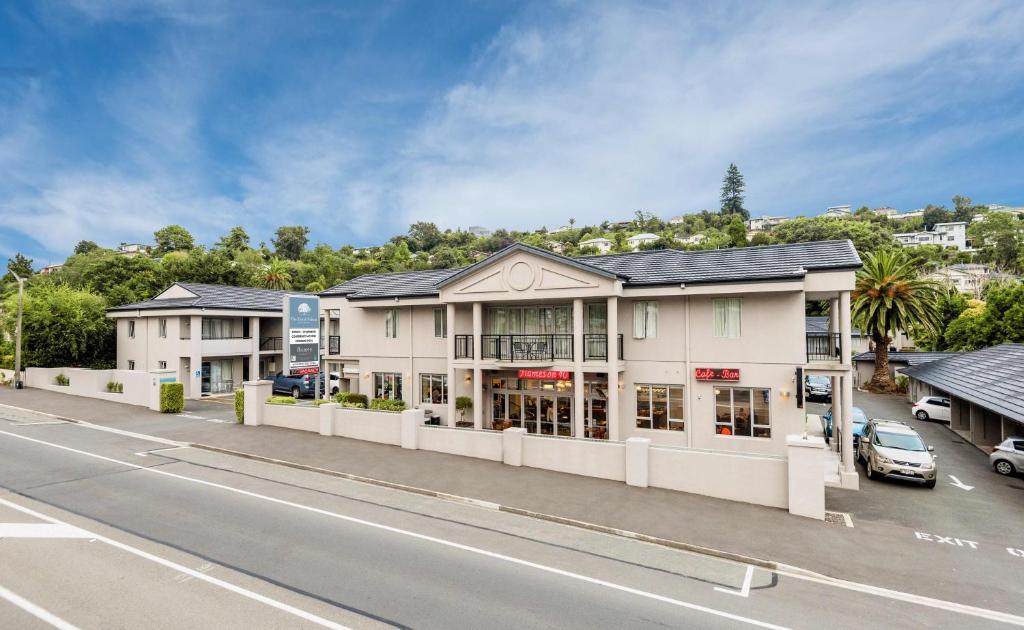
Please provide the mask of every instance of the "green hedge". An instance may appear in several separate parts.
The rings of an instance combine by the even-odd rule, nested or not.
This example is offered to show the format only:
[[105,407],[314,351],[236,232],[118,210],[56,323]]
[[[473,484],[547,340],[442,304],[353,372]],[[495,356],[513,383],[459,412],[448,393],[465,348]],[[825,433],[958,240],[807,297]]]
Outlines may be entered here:
[[184,387],[182,383],[162,383],[160,386],[160,411],[163,413],[181,413],[184,409]]
[[334,400],[339,403],[361,404],[364,408],[368,406],[369,402],[367,395],[350,392],[339,392],[334,395]]
[[406,409],[406,404],[404,400],[397,399],[374,399],[369,406],[370,409],[378,410],[399,412]]
[[234,391],[234,407],[237,423],[242,424],[244,421],[244,390],[240,389]]
[[268,398],[267,402],[273,404],[279,404],[292,405],[296,404],[296,399],[290,396],[272,396]]
[[55,381],[56,385],[61,386],[68,386],[70,381],[68,377],[62,373],[55,376]]

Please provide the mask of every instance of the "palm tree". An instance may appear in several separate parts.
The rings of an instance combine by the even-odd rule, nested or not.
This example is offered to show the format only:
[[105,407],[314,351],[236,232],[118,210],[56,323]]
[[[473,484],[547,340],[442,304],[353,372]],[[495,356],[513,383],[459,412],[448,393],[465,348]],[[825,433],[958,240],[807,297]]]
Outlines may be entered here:
[[289,288],[291,283],[291,277],[288,264],[284,261],[275,257],[264,268],[259,278],[259,282],[262,287],[270,289],[284,290]]
[[939,285],[919,278],[914,264],[902,250],[880,250],[866,255],[862,269],[857,273],[855,287],[852,296],[852,317],[854,324],[871,336],[875,351],[875,367],[873,376],[866,389],[880,391],[894,391],[896,387],[889,373],[888,360],[888,345],[897,331],[914,328],[934,331],[938,325],[938,303]]

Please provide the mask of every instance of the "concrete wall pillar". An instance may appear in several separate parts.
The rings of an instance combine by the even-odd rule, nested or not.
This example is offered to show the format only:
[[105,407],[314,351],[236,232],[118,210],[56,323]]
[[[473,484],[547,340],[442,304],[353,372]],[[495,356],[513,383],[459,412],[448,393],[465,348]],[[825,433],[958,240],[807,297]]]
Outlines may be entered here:
[[841,344],[841,363],[845,365],[851,364],[852,336],[851,311],[851,291],[841,291],[839,298],[839,313]]
[[607,412],[608,430],[608,440],[615,441],[620,440],[618,372],[619,358],[617,353],[618,345],[618,311],[617,296],[607,297],[608,357],[608,408]]
[[456,332],[455,325],[456,319],[454,303],[450,303],[445,306],[446,310],[447,340],[446,338],[447,372],[447,408],[446,421],[447,425],[451,427],[455,426],[456,416],[457,413],[455,405],[455,401],[457,396],[456,375],[456,370],[454,366],[455,356],[455,340]]
[[478,430],[482,428],[483,420],[483,411],[482,370],[480,366],[482,343],[481,337],[483,325],[482,320],[482,305],[479,301],[472,304],[473,339],[474,350],[472,388],[473,386],[473,404],[472,409],[474,428]]
[[575,298],[573,302],[573,357],[574,365],[573,388],[574,395],[573,410],[573,436],[578,437],[585,437],[585,407],[584,388],[585,376],[583,368],[584,350],[584,310],[582,298]]
[[244,395],[244,424],[248,426],[258,426],[263,424],[264,410],[267,399],[271,396],[272,388],[272,382],[268,381],[247,381],[243,383]]
[[319,433],[324,436],[333,436],[334,432],[334,415],[335,409],[340,408],[340,404],[335,403],[322,404],[318,409],[319,413]]
[[523,456],[523,440],[525,429],[517,427],[513,427],[502,431],[503,462],[508,465],[515,466],[522,466]]
[[852,379],[850,373],[841,377],[842,389],[843,422],[841,438],[842,460],[842,470],[844,477],[851,475],[854,481],[858,478],[855,468],[855,456],[853,452],[853,445],[852,426],[853,422],[852,401]]
[[415,409],[408,409],[401,412],[401,447],[405,449],[418,449],[418,427],[424,419],[423,411]]
[[193,315],[190,319],[190,338],[188,343],[189,363],[189,375],[187,373],[189,398],[196,399],[200,399],[202,394],[202,381],[201,377],[202,359],[202,315]]
[[806,438],[795,434],[787,436],[788,474],[788,501],[790,513],[824,521],[825,509],[824,462],[824,442],[821,438],[810,436]]
[[607,390],[608,406],[607,412],[608,434],[608,439],[612,441],[620,441],[619,404],[619,381],[617,369],[613,368],[608,371],[608,386]]
[[626,452],[625,481],[627,485],[639,487],[648,487],[649,471],[649,451],[651,440],[647,438],[631,437],[626,440]]
[[831,376],[832,390],[832,438],[829,443],[829,447],[833,452],[840,453],[840,442],[835,437],[843,423],[843,390],[840,376]]
[[253,381],[260,380],[263,376],[259,373],[260,353],[260,317],[251,317],[249,329],[251,340],[251,348],[249,362],[248,380]]

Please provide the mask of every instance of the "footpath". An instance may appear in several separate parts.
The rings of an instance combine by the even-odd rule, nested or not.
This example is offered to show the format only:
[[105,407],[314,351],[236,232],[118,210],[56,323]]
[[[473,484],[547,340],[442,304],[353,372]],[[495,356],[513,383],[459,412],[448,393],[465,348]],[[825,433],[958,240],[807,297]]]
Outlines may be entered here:
[[[498,505],[510,511],[552,520],[579,522],[583,526],[634,533],[680,543],[676,546],[724,557],[738,556],[765,567],[786,571],[794,567],[826,576],[1017,614],[1024,614],[1024,598],[1020,597],[1019,580],[1011,579],[1022,566],[1007,567],[1009,573],[982,566],[969,570],[953,550],[920,547],[913,542],[913,534],[895,526],[873,523],[822,522],[791,515],[784,510],[659,489],[630,487],[622,483],[426,451],[406,450],[397,447],[274,427],[247,427],[227,421],[234,414],[229,404],[191,401],[184,415],[161,414],[139,407],[33,389],[17,391],[1,388],[0,404],[204,447],[403,486]],[[879,562],[885,562],[886,571],[878,572]]]

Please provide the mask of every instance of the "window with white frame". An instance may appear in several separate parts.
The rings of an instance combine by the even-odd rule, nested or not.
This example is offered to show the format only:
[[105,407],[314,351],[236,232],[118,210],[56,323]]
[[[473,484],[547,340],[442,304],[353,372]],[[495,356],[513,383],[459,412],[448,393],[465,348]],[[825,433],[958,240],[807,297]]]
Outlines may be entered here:
[[399,314],[398,309],[387,309],[384,314],[385,332],[385,338],[398,338],[399,328]]
[[685,416],[684,387],[680,385],[658,384],[636,384],[636,427],[643,429],[655,429],[681,431],[685,430]]
[[443,307],[433,309],[434,327],[434,338],[442,338],[447,337],[447,309]]
[[128,364],[127,370],[134,370],[135,368],[135,361],[133,360],[128,360],[127,364]]
[[163,338],[167,337],[167,318],[159,318],[159,328],[158,326],[159,333],[159,337]]
[[634,326],[633,337],[637,339],[653,338],[657,337],[658,311],[658,305],[656,301],[640,301],[634,303]]
[[421,397],[420,401],[423,403],[442,404],[448,403],[447,374],[421,374],[420,379]]
[[[128,320],[128,338],[135,338],[135,332],[136,324],[135,320]],[[133,368],[128,368],[131,369]]]
[[399,400],[403,398],[402,393],[402,375],[399,373],[385,373],[373,372],[374,384],[374,398]]
[[739,338],[741,335],[741,322],[742,302],[741,298],[720,298],[713,300],[714,318],[714,336],[721,338]]
[[158,369],[166,369],[167,367],[167,362],[165,361],[158,361]]
[[767,438],[771,438],[770,413],[770,388],[715,387],[715,431],[717,435]]

